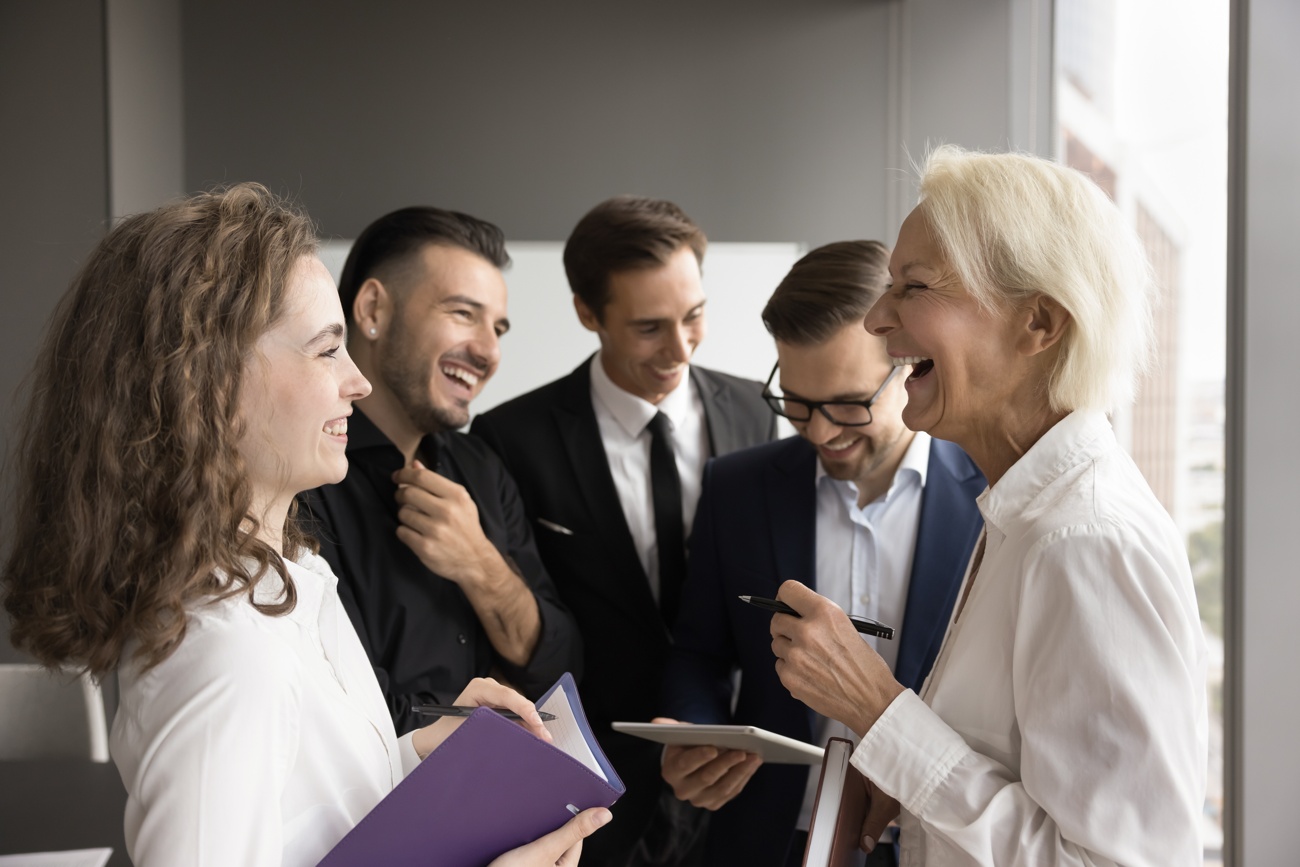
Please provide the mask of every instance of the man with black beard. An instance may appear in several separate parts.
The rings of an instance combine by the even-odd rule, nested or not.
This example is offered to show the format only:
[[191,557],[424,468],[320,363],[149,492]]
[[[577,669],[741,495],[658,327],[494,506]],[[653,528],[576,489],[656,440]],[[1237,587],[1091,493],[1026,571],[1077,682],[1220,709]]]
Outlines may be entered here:
[[468,422],[469,405],[498,367],[501,338],[508,329],[506,288],[501,271],[509,262],[500,228],[471,216],[428,207],[411,207],[381,217],[362,233],[349,254],[338,286],[348,325],[348,351],[374,390],[357,404],[348,429],[349,472],[343,482],[311,491],[301,497],[307,524],[321,542],[321,552],[339,578],[339,593],[379,678],[399,735],[423,724],[413,705],[449,703],[473,677],[495,675],[534,699],[567,670],[580,675],[581,644],[573,617],[561,602],[540,558],[515,485],[497,456],[481,441],[456,431]]

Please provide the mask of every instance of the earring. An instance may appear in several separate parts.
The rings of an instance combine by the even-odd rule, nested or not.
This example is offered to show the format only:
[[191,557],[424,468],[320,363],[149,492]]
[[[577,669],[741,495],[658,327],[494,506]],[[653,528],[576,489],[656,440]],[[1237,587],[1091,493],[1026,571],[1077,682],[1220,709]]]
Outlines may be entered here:
[[377,334],[377,330],[374,326],[369,329],[369,335],[373,337]]

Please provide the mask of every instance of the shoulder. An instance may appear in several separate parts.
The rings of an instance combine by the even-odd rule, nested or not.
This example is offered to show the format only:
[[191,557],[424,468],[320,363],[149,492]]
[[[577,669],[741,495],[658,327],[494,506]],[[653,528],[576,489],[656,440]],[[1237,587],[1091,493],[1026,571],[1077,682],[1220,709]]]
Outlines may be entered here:
[[186,634],[174,652],[159,664],[141,673],[131,664],[123,669],[123,703],[134,705],[137,712],[167,716],[192,701],[201,701],[205,709],[220,708],[220,714],[259,713],[259,709],[298,702],[302,681],[302,660],[295,648],[293,632],[299,628],[288,617],[271,617],[254,609],[245,595],[197,606],[188,617]]
[[745,398],[751,398],[762,404],[761,394],[764,384],[758,381],[740,377],[692,364],[692,370],[700,383],[711,387],[717,390],[727,391]]
[[509,400],[475,417],[472,428],[475,432],[490,427],[498,430],[502,428],[535,418],[550,411],[564,397],[583,387],[581,380],[585,380],[589,390],[589,381],[586,366],[589,362],[585,361],[578,369],[558,379]]
[[796,435],[749,447],[715,458],[709,462],[709,470],[713,479],[730,480],[752,478],[755,473],[773,465],[796,472],[805,464],[810,472],[815,468],[815,449],[801,437]]
[[955,444],[947,441],[931,438],[930,453],[931,466],[938,465],[960,481],[977,481],[982,485],[985,481],[983,474],[965,451]]

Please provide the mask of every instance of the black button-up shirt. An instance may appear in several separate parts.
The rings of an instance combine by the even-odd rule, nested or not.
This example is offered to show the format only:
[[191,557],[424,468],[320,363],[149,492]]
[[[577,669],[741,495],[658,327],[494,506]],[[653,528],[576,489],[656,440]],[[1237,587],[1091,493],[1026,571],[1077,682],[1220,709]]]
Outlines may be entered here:
[[430,721],[409,711],[413,704],[451,703],[472,677],[488,675],[494,668],[530,698],[536,698],[567,670],[580,677],[581,644],[574,619],[562,603],[540,559],[515,484],[496,455],[478,439],[453,431],[424,437],[417,452],[422,462],[467,489],[476,505],[485,535],[516,569],[537,600],[541,623],[539,642],[529,663],[516,667],[497,655],[467,598],[456,584],[430,571],[397,536],[396,485],[390,477],[405,464],[403,455],[359,409],[349,420],[349,472],[341,483],[319,488],[301,495],[303,522],[321,543],[321,553],[339,578],[339,594],[373,666],[400,735]]

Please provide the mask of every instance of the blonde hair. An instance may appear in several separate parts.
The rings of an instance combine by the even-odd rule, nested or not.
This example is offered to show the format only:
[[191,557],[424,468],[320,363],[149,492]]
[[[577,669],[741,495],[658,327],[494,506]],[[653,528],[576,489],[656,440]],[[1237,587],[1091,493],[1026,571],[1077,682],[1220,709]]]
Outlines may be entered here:
[[1152,273],[1138,237],[1109,198],[1082,173],[1035,156],[1019,154],[982,154],[947,144],[931,151],[920,170],[920,208],[946,260],[975,298],[987,308],[1013,306],[1040,294],[1057,301],[1071,315],[1048,386],[1051,407],[1062,412],[1084,409],[1109,410],[1132,401],[1138,376],[1150,360]]

